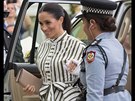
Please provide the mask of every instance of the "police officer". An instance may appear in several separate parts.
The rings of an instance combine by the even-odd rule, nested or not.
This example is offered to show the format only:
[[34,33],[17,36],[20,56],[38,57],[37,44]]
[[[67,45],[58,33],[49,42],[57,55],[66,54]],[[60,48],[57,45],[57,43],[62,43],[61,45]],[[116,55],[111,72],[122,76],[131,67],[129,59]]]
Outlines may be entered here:
[[112,16],[113,14],[113,10],[115,10],[117,6],[118,5],[114,2],[106,0],[81,0],[82,10],[82,14],[76,17],[82,18],[83,22],[83,29],[87,35],[89,40],[93,42],[85,48],[83,56],[83,61],[81,65],[80,78],[81,82],[86,89],[86,101],[131,101],[131,96],[128,91],[124,88],[126,84],[127,80],[128,71],[129,69],[128,60],[127,56],[123,47],[120,43],[115,37],[114,33],[113,33],[116,29],[115,20]]

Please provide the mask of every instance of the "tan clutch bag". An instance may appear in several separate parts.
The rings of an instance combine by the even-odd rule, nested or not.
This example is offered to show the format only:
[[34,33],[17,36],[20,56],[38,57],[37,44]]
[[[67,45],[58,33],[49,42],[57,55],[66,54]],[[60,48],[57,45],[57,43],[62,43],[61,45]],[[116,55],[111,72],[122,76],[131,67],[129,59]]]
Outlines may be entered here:
[[25,69],[21,69],[18,73],[16,79],[17,84],[18,83],[23,87],[24,87],[28,84],[36,86],[35,87],[35,93],[38,94],[39,92],[39,90],[42,84],[42,80],[39,78],[38,78],[26,70]]

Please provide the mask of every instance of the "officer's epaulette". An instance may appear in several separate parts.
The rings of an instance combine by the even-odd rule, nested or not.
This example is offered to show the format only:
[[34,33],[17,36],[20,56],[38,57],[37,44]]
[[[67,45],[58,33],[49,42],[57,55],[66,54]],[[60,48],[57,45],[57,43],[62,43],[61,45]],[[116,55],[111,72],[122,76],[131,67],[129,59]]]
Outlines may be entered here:
[[95,40],[91,43],[91,47],[92,46],[98,45],[101,41],[103,39],[98,39],[100,40]]
[[102,39],[97,40],[96,38],[95,40],[88,45],[85,49],[86,51],[87,49],[87,48],[91,46],[95,46],[99,44],[100,43]]

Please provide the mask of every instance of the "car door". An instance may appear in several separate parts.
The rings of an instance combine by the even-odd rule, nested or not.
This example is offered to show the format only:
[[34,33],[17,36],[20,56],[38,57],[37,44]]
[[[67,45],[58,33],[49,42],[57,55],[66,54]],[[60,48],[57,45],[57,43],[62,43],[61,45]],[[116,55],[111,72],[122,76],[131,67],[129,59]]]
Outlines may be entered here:
[[132,9],[131,6],[131,1],[126,1],[128,2],[124,2],[121,6],[119,10],[119,12],[124,12],[120,14],[120,13],[116,16],[120,16],[122,17],[116,20],[119,20],[120,22],[118,29],[119,27],[119,31],[117,35],[116,36],[121,43],[125,49],[128,55],[129,61],[129,70],[128,79],[126,87],[131,94],[131,88],[132,90],[131,84],[132,80],[131,82],[131,75],[132,69],[131,62],[132,62],[131,58],[132,54],[132,50],[130,49],[132,49],[131,38],[132,34],[131,30],[132,26],[131,9]]

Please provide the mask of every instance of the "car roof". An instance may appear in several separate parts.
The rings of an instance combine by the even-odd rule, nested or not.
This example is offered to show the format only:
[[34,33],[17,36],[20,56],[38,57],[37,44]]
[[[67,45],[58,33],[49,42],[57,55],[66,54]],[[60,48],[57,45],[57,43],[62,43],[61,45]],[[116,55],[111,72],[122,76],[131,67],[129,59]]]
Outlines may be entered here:
[[[58,2],[56,3],[60,2],[64,2],[62,3],[67,2],[65,3],[69,2],[73,2],[80,3],[80,0],[27,0],[30,2]],[[132,1],[130,0],[110,0],[113,1]]]
[[[28,2],[37,3],[55,3],[68,4],[80,4],[80,0],[28,0]],[[132,1],[130,0],[110,0],[115,2],[128,1]]]
[[67,3],[72,4],[70,3],[80,4],[80,0],[27,0],[30,2],[40,2],[38,3],[43,2],[48,2],[48,3],[50,2],[53,3],[51,2],[56,3]]

